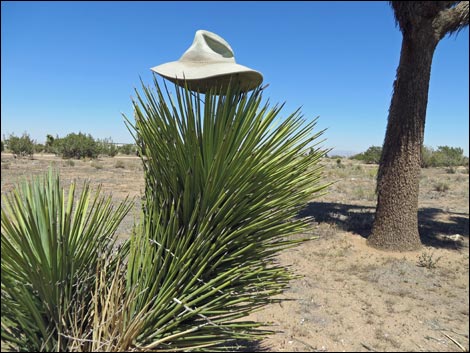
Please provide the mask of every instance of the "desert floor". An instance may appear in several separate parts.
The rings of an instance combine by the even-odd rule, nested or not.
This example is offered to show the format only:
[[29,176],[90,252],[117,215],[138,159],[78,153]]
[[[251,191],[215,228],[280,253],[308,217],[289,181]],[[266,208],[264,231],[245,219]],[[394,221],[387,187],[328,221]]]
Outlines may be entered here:
[[[287,299],[280,304],[273,304],[249,316],[253,320],[271,323],[276,333],[251,348],[260,351],[469,351],[469,178],[468,169],[461,167],[451,170],[437,168],[423,169],[420,184],[419,219],[423,248],[414,252],[399,253],[378,251],[367,246],[366,241],[371,229],[376,201],[374,190],[377,166],[344,159],[323,159],[325,182],[336,182],[328,188],[327,194],[312,199],[300,215],[314,217],[308,234],[318,238],[279,254],[278,261],[300,276],[280,298]],[[127,237],[139,212],[140,197],[144,188],[143,171],[138,157],[120,156],[95,160],[64,160],[56,156],[36,154],[33,159],[15,159],[11,154],[1,153],[1,195],[11,190],[18,181],[45,172],[49,166],[59,169],[63,182],[90,180],[93,187],[101,184],[104,192],[111,193],[116,203],[128,195],[135,198],[135,206],[118,231],[119,238]]]

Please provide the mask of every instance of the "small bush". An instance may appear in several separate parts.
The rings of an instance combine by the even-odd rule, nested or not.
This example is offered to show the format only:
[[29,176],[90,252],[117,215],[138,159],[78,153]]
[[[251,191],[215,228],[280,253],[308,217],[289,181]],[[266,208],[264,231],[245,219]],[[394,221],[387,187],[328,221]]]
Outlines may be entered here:
[[74,158],[78,159],[86,157],[92,158],[96,158],[99,153],[99,146],[90,134],[86,135],[80,132],[79,134],[72,133],[68,134],[65,138],[56,139],[53,144],[56,148],[56,152],[64,158]]
[[[56,151],[56,147],[54,143],[56,139],[51,135],[49,133],[46,137],[45,148],[45,152],[48,153],[55,153]],[[58,140],[58,137],[57,138]]]
[[65,166],[69,166],[71,167],[75,166],[75,162],[73,160],[69,159],[65,161],[63,165]]
[[91,164],[91,166],[97,169],[103,169],[103,165],[99,162],[95,161],[92,161]]
[[458,147],[438,146],[437,150],[434,150],[430,147],[423,146],[421,150],[421,167],[425,168],[434,167],[452,167],[464,165],[468,162],[468,158],[463,155],[463,149]]
[[19,157],[30,156],[34,155],[34,142],[26,132],[20,137],[11,134],[8,140],[8,146],[10,151],[15,155]]
[[362,161],[368,164],[379,164],[382,152],[382,147],[378,146],[370,146],[365,152],[352,156],[351,159],[354,159]]
[[428,269],[433,269],[437,267],[437,263],[442,258],[440,257],[435,258],[433,253],[430,251],[424,250],[419,256],[417,265],[420,267],[424,267]]
[[34,147],[34,152],[37,153],[41,153],[45,151],[45,146],[42,144],[35,144]]
[[368,176],[372,178],[376,178],[377,177],[378,169],[377,167],[373,167],[373,168],[368,170]]
[[121,160],[117,160],[115,164],[115,168],[120,168],[124,169],[125,167],[125,163]]
[[137,146],[134,144],[126,144],[119,147],[118,148],[118,152],[122,154],[129,155],[136,155],[137,151]]
[[446,168],[446,173],[451,174],[455,174],[457,171],[456,167],[451,166],[451,167]]
[[441,192],[445,192],[449,190],[449,188],[450,188],[448,184],[443,182],[438,182],[434,187],[435,191]]
[[111,138],[107,138],[100,140],[98,138],[97,142],[99,154],[104,155],[106,155],[112,157],[116,156],[118,152],[118,149],[113,142]]

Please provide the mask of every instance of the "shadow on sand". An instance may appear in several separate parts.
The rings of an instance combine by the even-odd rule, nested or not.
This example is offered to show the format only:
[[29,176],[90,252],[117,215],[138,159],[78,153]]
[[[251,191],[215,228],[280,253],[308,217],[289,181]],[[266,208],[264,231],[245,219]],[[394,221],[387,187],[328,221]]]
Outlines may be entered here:
[[[453,249],[463,247],[463,243],[452,240],[448,236],[458,234],[466,238],[465,241],[468,241],[469,233],[469,218],[467,214],[461,213],[446,212],[440,209],[434,208],[423,208],[418,211],[418,218],[421,241],[423,245]],[[313,217],[316,222],[334,224],[341,229],[358,234],[365,238],[370,235],[375,213],[375,207],[334,203],[311,202],[299,213],[299,217]],[[446,222],[441,219],[446,217]]]

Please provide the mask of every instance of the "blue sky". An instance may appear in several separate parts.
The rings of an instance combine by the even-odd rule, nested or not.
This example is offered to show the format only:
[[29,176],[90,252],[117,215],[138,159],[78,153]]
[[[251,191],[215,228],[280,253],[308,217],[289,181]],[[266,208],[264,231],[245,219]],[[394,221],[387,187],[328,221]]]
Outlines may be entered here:
[[[152,82],[151,67],[178,59],[191,44],[197,29],[205,29],[216,33],[225,39],[234,50],[236,62],[264,73],[264,84],[270,84],[263,96],[273,104],[287,102],[281,113],[284,117],[299,107],[307,120],[319,116],[317,130],[326,128],[324,146],[339,151],[362,152],[370,146],[383,144],[393,82],[400,55],[401,34],[395,24],[392,10],[387,2],[138,2],[1,2],[1,119],[2,135],[29,133],[38,142],[44,142],[47,134],[63,136],[71,132],[91,133],[95,138],[111,137],[115,142],[130,143],[133,139],[125,126],[121,113],[132,116],[131,96],[140,85],[139,76],[147,85]],[[468,28],[456,35],[444,38],[437,47],[433,60],[424,144],[434,147],[445,145],[462,148],[467,156],[469,145],[469,46]]]

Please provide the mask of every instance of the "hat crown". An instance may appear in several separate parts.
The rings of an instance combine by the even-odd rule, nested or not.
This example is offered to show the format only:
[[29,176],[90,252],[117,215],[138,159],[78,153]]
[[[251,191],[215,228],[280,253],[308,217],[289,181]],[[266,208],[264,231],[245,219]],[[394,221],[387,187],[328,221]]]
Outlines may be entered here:
[[181,56],[180,61],[187,62],[226,62],[235,63],[234,52],[228,43],[222,38],[216,34],[205,30],[198,30],[195,35],[194,41],[188,50]]

